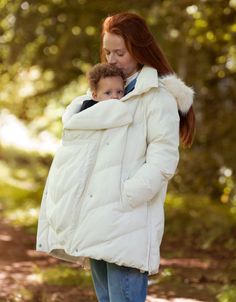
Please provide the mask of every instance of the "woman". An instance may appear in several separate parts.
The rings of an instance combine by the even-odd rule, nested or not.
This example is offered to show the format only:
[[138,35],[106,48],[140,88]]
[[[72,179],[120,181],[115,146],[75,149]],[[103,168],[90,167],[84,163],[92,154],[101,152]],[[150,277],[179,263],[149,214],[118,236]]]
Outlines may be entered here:
[[[169,179],[174,175],[178,161],[179,132],[181,140],[185,146],[191,145],[194,131],[194,115],[192,107],[193,91],[174,75],[172,70],[142,18],[133,13],[121,13],[104,19],[101,37],[101,60],[121,68],[127,78],[126,94],[121,100],[101,102],[79,113],[82,102],[90,98],[90,94],[75,99],[67,108],[63,116],[65,148],[70,146],[70,162],[60,175],[55,173],[60,165],[50,171],[43,198],[39,221],[37,244],[37,250],[46,252],[60,258],[81,263],[82,259],[89,259],[95,291],[100,302],[145,301],[146,297],[148,276],[158,272],[160,257],[159,252],[164,226],[164,215],[163,206]],[[52,196],[57,185],[57,200],[62,200],[61,206]],[[76,166],[84,158],[83,166]],[[78,138],[82,146],[78,149]],[[61,214],[61,224],[58,223]],[[64,163],[62,155],[60,161]]]

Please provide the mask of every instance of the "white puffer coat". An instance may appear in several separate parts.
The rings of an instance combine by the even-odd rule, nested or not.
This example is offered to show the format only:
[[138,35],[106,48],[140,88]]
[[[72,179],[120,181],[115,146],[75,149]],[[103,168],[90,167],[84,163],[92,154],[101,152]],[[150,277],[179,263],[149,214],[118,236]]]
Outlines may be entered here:
[[150,274],[157,274],[160,260],[159,250],[164,228],[164,216],[163,207],[168,181],[175,172],[179,157],[178,149],[179,141],[179,120],[178,109],[187,111],[192,102],[193,91],[174,75],[160,79],[155,69],[145,66],[138,75],[135,89],[120,100],[110,100],[101,102],[83,111],[78,112],[84,99],[88,99],[88,95],[77,98],[68,106],[63,116],[63,131],[62,144],[57,151],[50,169],[43,196],[40,212],[37,237],[37,250],[45,252],[62,259],[79,263],[86,267],[88,258],[101,259],[121,265],[137,268]]

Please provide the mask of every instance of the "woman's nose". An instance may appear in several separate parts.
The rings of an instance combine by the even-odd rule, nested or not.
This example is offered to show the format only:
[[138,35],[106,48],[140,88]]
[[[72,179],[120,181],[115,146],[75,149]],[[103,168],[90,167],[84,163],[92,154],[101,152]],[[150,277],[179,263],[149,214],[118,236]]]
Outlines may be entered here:
[[111,64],[115,64],[116,63],[116,59],[114,55],[111,54],[108,58],[108,63]]

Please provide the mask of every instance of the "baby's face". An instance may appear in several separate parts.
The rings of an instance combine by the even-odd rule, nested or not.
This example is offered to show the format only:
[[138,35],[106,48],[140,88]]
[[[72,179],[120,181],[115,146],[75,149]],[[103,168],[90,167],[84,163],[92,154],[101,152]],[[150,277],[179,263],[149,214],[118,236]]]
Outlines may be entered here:
[[123,79],[119,76],[113,76],[115,77],[111,77],[101,78],[98,83],[97,89],[94,93],[93,91],[93,98],[97,101],[102,101],[110,99],[119,99],[123,97],[124,95],[124,83]]

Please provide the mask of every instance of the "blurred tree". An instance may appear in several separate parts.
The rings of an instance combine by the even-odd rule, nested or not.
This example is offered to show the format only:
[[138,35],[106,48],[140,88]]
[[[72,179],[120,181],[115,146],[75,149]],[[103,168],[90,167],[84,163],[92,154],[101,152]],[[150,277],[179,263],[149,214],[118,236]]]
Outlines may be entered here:
[[[193,192],[220,197],[223,202],[231,201],[236,203],[235,180],[236,162],[235,158],[236,150],[235,140],[236,136],[235,126],[236,104],[235,99],[236,89],[233,81],[236,71],[236,26],[235,19],[236,1],[217,0],[213,2],[209,0],[200,1],[180,0],[174,2],[170,0],[157,1],[153,0],[131,0],[115,2],[111,0],[92,1],[80,0],[25,1],[21,0],[12,1],[2,0],[0,4],[0,42],[2,46],[0,54],[0,105],[7,108],[18,117],[27,122],[32,122],[37,118],[45,115],[46,110],[56,111],[57,107],[64,106],[71,100],[63,93],[74,81],[74,87],[79,86],[81,77],[91,65],[99,62],[100,29],[102,20],[109,14],[127,10],[138,13],[146,19],[152,31],[161,45],[175,70],[189,85],[193,86],[196,92],[195,105],[197,117],[197,129],[195,142],[191,150],[185,150],[182,154],[178,172],[172,183],[172,188],[181,192]],[[73,89],[73,98],[79,90]],[[54,122],[58,122],[59,113],[55,118]],[[59,98],[63,104],[57,104]],[[44,128],[49,124],[43,123]]]

